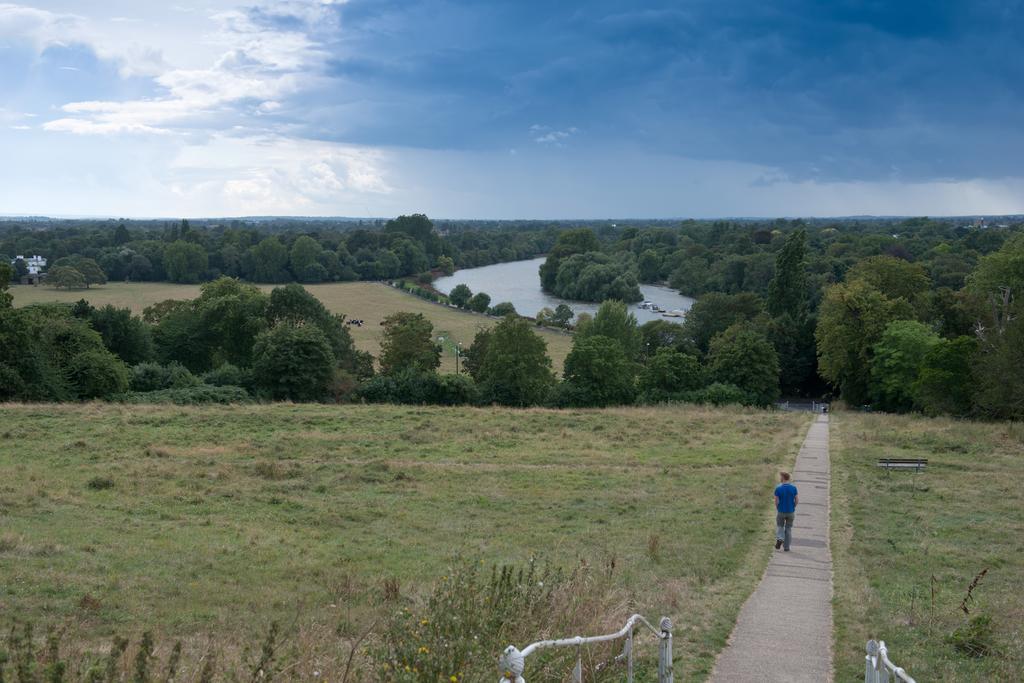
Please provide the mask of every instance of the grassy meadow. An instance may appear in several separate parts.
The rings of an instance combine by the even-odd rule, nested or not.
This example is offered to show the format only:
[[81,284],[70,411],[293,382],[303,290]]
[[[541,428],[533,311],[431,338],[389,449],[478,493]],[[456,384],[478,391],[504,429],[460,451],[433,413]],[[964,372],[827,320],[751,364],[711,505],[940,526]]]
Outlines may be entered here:
[[427,590],[457,555],[486,563],[524,563],[532,556],[570,569],[582,562],[605,567],[619,597],[614,610],[600,617],[610,627],[633,611],[675,618],[678,681],[705,676],[726,639],[741,605],[761,575],[770,553],[770,491],[777,468],[791,465],[809,422],[807,415],[735,409],[659,408],[570,411],[362,406],[268,405],[206,408],[87,404],[0,406],[0,613],[99,639],[151,629],[164,638],[253,638],[274,618],[296,630],[317,622],[357,630],[379,618],[381,590],[413,597]]
[[[435,304],[379,283],[367,282],[351,282],[305,285],[332,312],[345,314],[348,318],[366,320],[365,326],[349,328],[357,348],[378,356],[381,332],[380,323],[386,316],[399,311],[423,313],[434,325],[436,334],[450,340],[445,346],[441,371],[455,372],[454,344],[459,342],[468,347],[479,328],[494,325],[494,318]],[[139,315],[149,305],[168,299],[190,299],[198,296],[199,286],[168,283],[135,283],[114,282],[101,286],[94,286],[86,290],[61,290],[44,286],[15,286],[10,289],[16,307],[53,301],[71,303],[84,298],[96,307],[109,304],[130,309]],[[547,343],[554,369],[560,373],[565,358],[571,348],[571,336],[560,332],[537,328]],[[275,285],[260,285],[264,291],[270,291]]]
[[[864,646],[868,635],[887,641],[891,659],[919,681],[1018,681],[1024,668],[1024,511],[1024,424],[986,423],[874,414],[835,413],[832,422],[832,548],[835,570],[836,680],[847,681],[863,676]],[[983,656],[972,656],[954,647],[953,634],[975,616],[991,620],[990,633],[956,638],[962,645],[991,650]],[[875,465],[879,457],[929,458],[927,471],[886,473]],[[985,569],[967,604],[969,616],[960,609],[973,579]]]

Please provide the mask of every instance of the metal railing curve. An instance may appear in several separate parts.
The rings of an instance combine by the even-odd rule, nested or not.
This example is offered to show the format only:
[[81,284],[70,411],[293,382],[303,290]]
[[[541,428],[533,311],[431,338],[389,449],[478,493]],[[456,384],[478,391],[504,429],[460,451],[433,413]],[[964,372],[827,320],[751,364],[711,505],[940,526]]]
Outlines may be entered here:
[[914,679],[902,668],[895,665],[888,657],[888,651],[884,641],[867,640],[866,653],[865,683],[888,683],[891,673],[895,680],[905,683],[916,683]]
[[573,683],[582,683],[582,645],[611,641],[625,639],[623,652],[614,658],[616,662],[626,661],[628,683],[633,683],[633,633],[638,625],[648,628],[659,640],[658,683],[673,683],[672,658],[672,620],[663,616],[657,629],[641,615],[633,614],[619,631],[609,634],[586,637],[577,636],[572,638],[537,641],[520,650],[510,644],[499,659],[499,668],[502,677],[498,683],[526,683],[523,677],[526,657],[540,649],[577,646],[577,656],[572,678]]

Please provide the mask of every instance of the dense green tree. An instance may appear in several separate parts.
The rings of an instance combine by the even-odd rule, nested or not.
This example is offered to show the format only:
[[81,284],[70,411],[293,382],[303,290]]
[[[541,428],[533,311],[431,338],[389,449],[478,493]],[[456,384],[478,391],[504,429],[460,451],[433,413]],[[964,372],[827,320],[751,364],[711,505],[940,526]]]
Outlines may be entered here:
[[545,340],[535,333],[526,319],[509,315],[488,331],[477,333],[468,361],[471,373],[479,386],[484,402],[513,406],[526,406],[539,404],[546,401],[555,382]]
[[145,256],[141,254],[135,254],[131,256],[126,272],[127,279],[134,281],[146,281],[152,279],[154,269],[150,260]]
[[272,326],[284,323],[295,325],[309,324],[317,326],[325,336],[339,365],[350,372],[356,372],[357,361],[355,347],[350,333],[346,325],[344,316],[332,314],[320,300],[299,284],[293,283],[280,287],[276,287],[270,294],[266,315],[267,322]]
[[768,327],[768,334],[779,356],[781,390],[787,395],[802,395],[814,384],[815,358],[814,323],[809,317],[809,302],[810,286],[806,263],[806,234],[804,230],[797,230],[788,236],[776,257],[773,280],[769,283],[766,309],[771,318]]
[[41,343],[37,322],[38,314],[32,309],[18,309],[0,306],[0,401],[23,400],[72,400],[74,397],[62,372],[51,362],[46,345]]
[[94,284],[106,284],[107,280],[107,276],[94,259],[77,255],[57,260],[54,265],[65,266],[70,266],[82,274],[85,280],[87,288]]
[[460,308],[465,308],[473,295],[472,292],[468,286],[464,284],[457,284],[450,292],[448,296],[451,303]]
[[434,228],[433,224],[427,216],[423,214],[413,214],[400,216],[387,222],[384,229],[388,233],[398,233],[406,235],[423,245],[427,245],[433,232]]
[[432,323],[421,313],[398,312],[387,316],[382,323],[384,329],[379,360],[382,371],[388,375],[407,368],[411,368],[427,372],[436,370],[440,364],[441,349],[434,339]]
[[49,397],[60,400],[102,398],[125,391],[128,386],[128,373],[125,364],[105,348],[99,333],[92,329],[87,321],[73,317],[66,306],[41,307],[29,312],[35,344],[39,345],[50,368],[46,373]]
[[1018,302],[1007,307],[992,325],[981,330],[978,350],[973,359],[974,401],[976,410],[980,415],[990,418],[1020,420],[1024,419],[1024,305]]
[[134,316],[128,308],[117,308],[109,304],[101,308],[92,310],[89,315],[89,321],[93,328],[100,333],[105,347],[130,366],[152,359],[154,354],[150,328],[142,319]]
[[308,283],[316,283],[324,281],[328,275],[326,268],[321,263],[324,253],[323,247],[315,240],[305,234],[296,239],[291,248],[289,256],[289,260],[291,271],[297,281]]
[[779,369],[777,353],[768,338],[751,323],[739,322],[714,337],[711,342],[708,357],[708,369],[713,381],[735,385],[751,396],[755,404],[764,406],[769,405],[779,398]]
[[630,302],[643,299],[638,283],[635,265],[623,260],[618,260],[600,252],[587,252],[569,256],[561,260],[556,276],[554,285],[551,291],[558,296],[569,299],[598,302],[613,299]]
[[470,346],[461,351],[462,367],[462,371],[469,374],[479,383],[480,379],[479,371],[487,354],[490,342],[493,336],[493,328],[481,328],[478,329]]
[[574,316],[574,312],[572,308],[566,304],[560,302],[554,310],[554,314],[551,319],[552,323],[560,327],[568,327],[570,324]]
[[638,277],[640,282],[653,283],[660,281],[661,259],[657,251],[649,249],[641,253],[637,260],[638,272]]
[[208,257],[206,252],[200,245],[179,240],[167,245],[163,254],[163,264],[169,278],[172,282],[187,283],[196,283],[202,281],[205,277],[208,266]]
[[695,356],[699,356],[699,352],[683,325],[663,319],[657,319],[646,322],[639,327],[642,339],[641,350],[644,358],[651,358],[661,349],[668,349]]
[[702,353],[707,353],[712,338],[738,322],[752,321],[763,313],[763,300],[753,293],[726,294],[711,292],[699,298],[688,311],[683,326],[687,335]]
[[967,279],[967,289],[987,302],[989,296],[997,292],[1002,288],[1009,288],[1013,297],[1024,300],[1024,234],[1016,234],[1005,242],[999,250],[982,257],[979,261],[976,269]]
[[123,245],[131,241],[131,236],[128,230],[124,224],[120,223],[114,231],[112,238],[113,243],[116,245]]
[[[209,338],[202,326],[202,320],[191,302],[172,302],[179,305],[162,307],[152,330],[152,336],[157,358],[161,363],[179,362],[194,373],[201,373],[212,368]],[[149,318],[153,319],[156,314],[151,309]]]
[[815,333],[819,361],[818,365],[821,376],[838,389],[849,405],[860,405],[869,401],[869,377],[874,345],[878,342],[889,323],[895,320],[913,318],[913,310],[904,297],[893,301],[862,279],[830,286],[822,303]]
[[770,316],[777,317],[788,314],[794,321],[799,322],[807,317],[810,288],[806,266],[806,234],[804,230],[798,230],[788,236],[782,248],[776,256],[774,275],[768,288],[768,294],[766,302],[766,309]]
[[615,340],[621,347],[626,358],[635,363],[640,358],[643,340],[642,335],[638,327],[635,315],[628,310],[625,304],[620,301],[606,301],[600,306],[596,315],[591,319],[582,321],[578,324],[575,338],[579,339],[595,336],[602,336]]
[[56,288],[75,289],[84,289],[87,285],[85,278],[78,270],[69,266],[55,266],[49,269],[46,283],[51,286]]
[[295,326],[284,324],[262,333],[256,340],[253,352],[253,376],[257,389],[275,400],[310,401],[325,400],[330,394],[331,384],[335,376],[335,359],[328,342],[319,328],[312,326]]
[[566,358],[564,366],[564,401],[570,405],[587,406],[602,406],[632,403],[636,393],[636,365],[627,356],[618,340],[598,334],[576,338],[572,349]]
[[805,395],[818,389],[819,385],[816,374],[815,319],[806,316],[801,320],[792,318],[787,312],[768,321],[767,326],[767,333],[779,356],[781,390],[788,396]]
[[675,289],[686,295],[697,296],[707,291],[707,286],[710,276],[710,271],[707,260],[702,257],[691,257],[683,259],[669,276],[669,285]]
[[642,397],[645,402],[657,402],[678,399],[683,393],[699,389],[705,384],[705,373],[698,360],[693,355],[682,353],[670,347],[660,347],[646,364],[639,377],[638,388]]
[[973,337],[962,336],[955,339],[944,339],[932,347],[924,357],[917,380],[913,388],[915,402],[927,415],[936,415],[947,414],[957,416],[967,416],[972,408],[974,385],[971,368],[971,360],[977,349],[977,342]]
[[511,302],[501,302],[488,309],[487,313],[492,316],[499,317],[504,317],[508,315],[517,315],[517,312],[514,306]]
[[244,368],[252,364],[253,347],[257,337],[266,327],[266,313],[270,298],[255,286],[232,278],[223,277],[200,286],[200,295],[193,304],[202,332],[202,338],[207,350],[207,362],[198,370],[204,370],[227,362]]
[[13,268],[5,261],[0,258],[0,309],[9,308],[13,306],[13,298],[9,291],[9,284],[13,274]]
[[286,282],[291,279],[287,268],[290,256],[289,252],[275,235],[264,239],[244,253],[242,264],[243,272],[249,280],[256,282],[264,282],[275,283]]
[[846,273],[846,281],[851,282],[859,280],[867,283],[891,300],[901,298],[915,305],[930,287],[930,281],[924,268],[918,264],[910,263],[901,259],[889,256],[874,256],[858,262]]
[[24,259],[18,258],[13,262],[14,276],[13,280],[19,281],[29,273],[28,266]]
[[426,272],[430,267],[430,261],[421,244],[408,239],[398,239],[390,245],[389,249],[399,260],[399,274],[404,275]]
[[478,292],[470,298],[466,305],[467,308],[478,313],[486,313],[490,304],[491,298],[489,295],[483,292]]
[[914,408],[915,387],[924,359],[933,348],[940,343],[940,337],[924,324],[911,320],[897,320],[888,324],[872,350],[869,393],[874,405],[888,412],[907,412]]
[[443,255],[438,258],[437,265],[441,272],[448,276],[452,275],[455,271],[455,261],[449,256]]
[[105,350],[92,349],[83,351],[72,356],[68,360],[65,371],[79,398],[84,399],[106,398],[128,391],[128,370],[123,361]]
[[555,291],[557,276],[562,260],[574,254],[599,251],[600,245],[594,232],[587,228],[582,228],[564,231],[560,233],[547,258],[540,268],[540,274],[542,289],[549,292]]

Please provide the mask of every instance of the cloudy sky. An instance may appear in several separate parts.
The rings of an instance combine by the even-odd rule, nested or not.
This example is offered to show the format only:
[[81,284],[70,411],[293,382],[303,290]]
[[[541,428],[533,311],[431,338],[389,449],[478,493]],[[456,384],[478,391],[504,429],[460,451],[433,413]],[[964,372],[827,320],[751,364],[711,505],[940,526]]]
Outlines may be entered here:
[[0,214],[155,216],[318,215],[383,216],[420,211],[439,217],[664,217],[1024,213],[1024,1],[768,0],[581,1],[573,0],[273,0],[259,1],[29,0],[30,4],[0,4]]

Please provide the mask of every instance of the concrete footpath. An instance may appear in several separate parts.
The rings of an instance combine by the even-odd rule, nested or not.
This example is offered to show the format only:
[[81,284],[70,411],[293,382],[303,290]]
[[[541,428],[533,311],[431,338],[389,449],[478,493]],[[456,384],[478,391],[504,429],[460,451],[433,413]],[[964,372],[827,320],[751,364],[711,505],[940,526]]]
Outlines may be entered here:
[[[790,552],[775,551],[761,581],[742,609],[726,647],[720,655],[710,678],[713,683],[768,682],[820,682],[832,680],[832,563],[829,542],[829,496],[830,476],[828,415],[819,415],[810,428],[796,460],[793,482],[798,488],[799,497]],[[774,537],[766,534],[763,543],[774,544]]]

